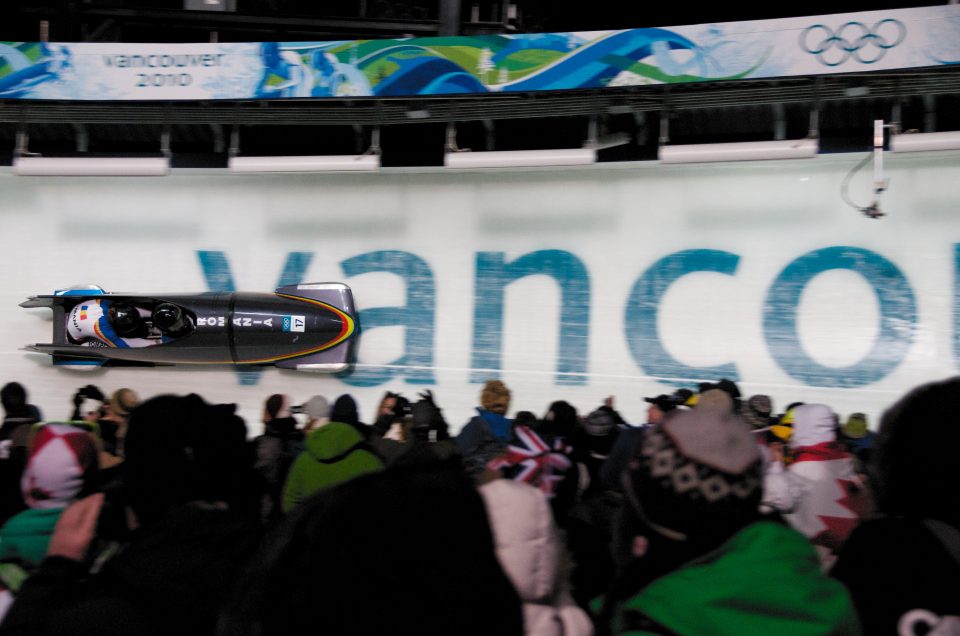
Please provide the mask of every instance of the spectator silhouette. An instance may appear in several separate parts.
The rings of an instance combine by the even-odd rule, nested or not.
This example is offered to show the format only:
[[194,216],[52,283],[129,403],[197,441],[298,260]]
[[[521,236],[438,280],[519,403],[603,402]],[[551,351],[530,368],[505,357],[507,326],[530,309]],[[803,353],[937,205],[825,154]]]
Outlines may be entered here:
[[291,465],[304,449],[304,433],[297,428],[297,421],[291,414],[288,395],[274,394],[267,399],[263,413],[264,434],[254,439],[255,468],[262,480],[264,490],[261,503],[261,519],[266,523],[273,522],[282,515],[282,493]]
[[325,633],[352,636],[393,633],[425,636],[476,635],[520,636],[523,629],[519,598],[498,563],[483,503],[471,482],[456,464],[422,463],[364,475],[310,496],[280,524],[253,564],[236,599],[222,620],[219,633],[224,636]]
[[478,479],[482,476],[489,462],[495,457],[503,453],[512,438],[513,423],[506,416],[510,405],[511,393],[504,383],[498,380],[488,380],[481,391],[480,400],[481,405],[477,410],[477,415],[470,419],[460,432],[456,440],[469,474]]
[[5,411],[0,433],[0,524],[25,508],[21,494],[20,481],[27,459],[27,446],[32,426],[43,418],[38,408],[28,402],[26,389],[19,383],[11,382],[0,388],[0,403]]
[[863,523],[851,533],[831,574],[848,586],[866,634],[900,633],[949,633],[946,626],[950,619],[943,619],[942,631],[932,631],[933,625],[916,632],[905,625],[925,616],[935,625],[943,617],[953,617],[955,629],[960,612],[960,495],[955,474],[955,453],[960,443],[960,431],[954,422],[960,409],[960,376],[916,387],[883,414],[868,470],[879,517]]

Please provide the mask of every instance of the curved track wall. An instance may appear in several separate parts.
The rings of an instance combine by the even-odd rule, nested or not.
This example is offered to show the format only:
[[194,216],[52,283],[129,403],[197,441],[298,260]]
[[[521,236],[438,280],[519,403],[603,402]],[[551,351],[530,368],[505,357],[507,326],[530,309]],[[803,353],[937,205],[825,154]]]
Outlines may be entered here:
[[[108,391],[127,385],[144,394],[196,391],[211,400],[237,402],[255,432],[263,398],[284,391],[299,403],[314,394],[354,393],[367,420],[385,389],[409,395],[431,387],[454,429],[468,419],[483,380],[500,376],[514,391],[513,409],[543,411],[551,400],[565,398],[586,412],[611,394],[628,420],[642,422],[646,396],[721,377],[737,378],[746,394],[770,393],[778,409],[795,400],[828,402],[840,413],[866,411],[873,427],[881,410],[912,386],[958,372],[958,271],[960,267],[960,153],[891,157],[886,161],[890,187],[883,199],[886,219],[868,220],[840,200],[841,180],[862,156],[823,156],[809,161],[666,167],[647,163],[563,169],[448,174],[437,170],[389,170],[373,175],[229,176],[180,172],[165,178],[22,178],[0,173],[0,230],[4,239],[0,292],[7,328],[0,351],[0,381],[21,380],[50,419],[67,416],[75,388],[91,382]],[[116,292],[184,292],[224,289],[262,291],[299,281],[344,281],[353,287],[362,328],[358,363],[351,374],[337,378],[269,369],[239,372],[232,368],[108,369],[82,374],[50,366],[47,357],[19,350],[23,344],[50,341],[50,312],[16,307],[26,296],[77,283],[95,283]],[[852,180],[851,195],[865,204],[872,184],[866,171]]]

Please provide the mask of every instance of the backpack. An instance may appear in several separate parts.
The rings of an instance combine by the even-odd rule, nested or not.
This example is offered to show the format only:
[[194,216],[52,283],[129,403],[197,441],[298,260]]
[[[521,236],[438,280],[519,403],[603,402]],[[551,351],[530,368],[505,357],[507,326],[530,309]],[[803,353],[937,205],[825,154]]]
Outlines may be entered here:
[[479,421],[480,440],[474,450],[463,457],[463,462],[468,474],[476,478],[483,473],[489,463],[506,452],[509,443],[497,439],[493,434],[487,422],[479,416],[472,421]]

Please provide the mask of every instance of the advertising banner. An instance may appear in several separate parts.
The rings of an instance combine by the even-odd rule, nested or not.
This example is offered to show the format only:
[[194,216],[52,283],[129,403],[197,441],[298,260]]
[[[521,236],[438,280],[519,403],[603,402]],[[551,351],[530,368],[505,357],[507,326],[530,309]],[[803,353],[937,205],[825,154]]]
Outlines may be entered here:
[[157,44],[0,42],[0,98],[56,100],[134,100],[311,99],[357,97],[378,97],[615,88],[638,85],[783,77],[918,68],[960,63],[960,6],[955,4],[923,8],[876,11],[799,18],[609,31],[317,42]]

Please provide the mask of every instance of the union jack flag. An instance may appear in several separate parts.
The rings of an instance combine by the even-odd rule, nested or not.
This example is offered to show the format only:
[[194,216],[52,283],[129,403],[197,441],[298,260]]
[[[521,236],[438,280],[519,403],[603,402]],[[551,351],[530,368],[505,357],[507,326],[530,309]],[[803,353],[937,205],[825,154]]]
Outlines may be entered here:
[[501,471],[516,481],[523,481],[539,489],[549,499],[555,496],[556,485],[564,479],[566,471],[573,465],[569,455],[572,449],[562,438],[554,440],[552,447],[531,429],[525,426],[517,426],[514,431],[515,438],[504,454],[490,461],[487,466],[492,469]]

